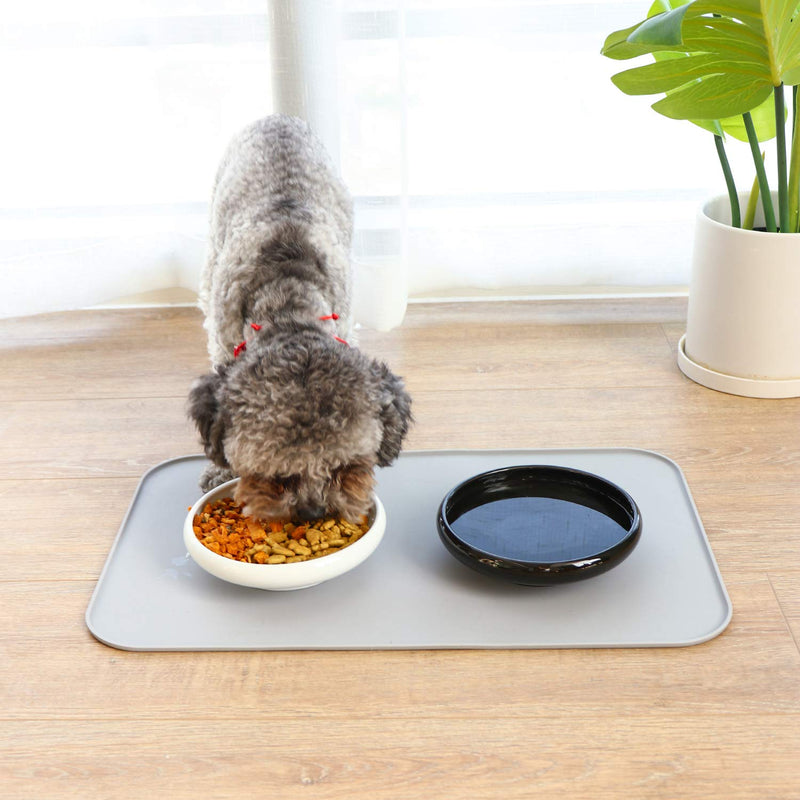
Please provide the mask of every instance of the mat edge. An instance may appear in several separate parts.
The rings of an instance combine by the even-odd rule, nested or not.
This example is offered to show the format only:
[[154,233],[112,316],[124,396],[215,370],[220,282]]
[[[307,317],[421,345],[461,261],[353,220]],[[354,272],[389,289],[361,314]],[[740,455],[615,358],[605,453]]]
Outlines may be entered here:
[[151,474],[166,466],[178,462],[205,458],[204,454],[194,454],[169,458],[149,468],[142,474],[132,495],[130,501],[97,579],[84,615],[84,621],[89,632],[101,643],[121,650],[128,649],[120,645],[116,645],[105,639],[96,632],[96,628],[93,624],[91,618],[97,596],[113,558],[137,499],[144,484]]

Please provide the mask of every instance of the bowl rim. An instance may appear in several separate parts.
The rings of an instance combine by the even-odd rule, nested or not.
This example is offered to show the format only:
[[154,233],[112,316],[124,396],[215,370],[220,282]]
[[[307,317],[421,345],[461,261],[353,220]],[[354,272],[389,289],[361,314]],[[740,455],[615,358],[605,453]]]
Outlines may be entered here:
[[[372,493],[374,517],[369,528],[357,541],[338,551],[316,559],[288,564],[263,564],[247,562],[226,558],[203,545],[193,532],[193,520],[199,509],[208,503],[225,496],[240,481],[237,477],[213,488],[201,496],[188,511],[184,520],[183,533],[184,543],[193,559],[202,569],[220,579],[232,583],[237,582],[214,571],[214,565],[227,572],[237,573],[242,579],[267,581],[274,578],[276,583],[291,584],[295,580],[303,580],[318,577],[318,582],[343,574],[367,559],[380,543],[385,531],[385,508],[376,493]],[[193,550],[200,554],[200,559],[208,559],[211,569],[194,556]],[[265,567],[277,568],[275,572],[265,571]],[[254,588],[259,587],[247,584]]]
[[[642,517],[637,504],[629,493],[613,481],[586,470],[548,464],[521,464],[496,468],[482,472],[465,479],[448,491],[440,504],[437,519],[437,526],[440,537],[445,537],[450,544],[460,550],[468,559],[492,561],[496,567],[502,565],[512,569],[517,568],[533,572],[547,569],[552,571],[572,567],[578,570],[602,564],[618,552],[636,544],[642,532]],[[624,537],[603,550],[560,561],[536,561],[511,558],[486,551],[469,544],[456,534],[446,516],[447,506],[454,496],[472,483],[505,473],[523,470],[555,473],[569,475],[604,485],[626,501],[629,507],[624,509],[632,518]],[[486,504],[481,502],[474,507]]]

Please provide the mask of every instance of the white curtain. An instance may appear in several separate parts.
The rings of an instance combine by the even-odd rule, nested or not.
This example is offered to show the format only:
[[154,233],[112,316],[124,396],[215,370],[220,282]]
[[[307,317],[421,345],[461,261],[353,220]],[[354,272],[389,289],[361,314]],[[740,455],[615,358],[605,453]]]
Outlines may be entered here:
[[230,135],[239,127],[270,110],[268,25],[261,1],[197,0],[76,0],[67,4],[52,0],[34,0],[30,3],[6,4],[3,11],[0,96],[4,124],[0,128],[0,266],[3,288],[0,311],[3,316],[82,307],[122,296],[177,286],[195,288],[205,248],[206,206],[217,161]]
[[[711,136],[687,123],[665,120],[648,108],[648,98],[626,98],[610,84],[609,75],[625,67],[598,54],[606,34],[644,17],[650,0],[339,0],[74,0],[36,0],[3,10],[0,93],[4,122],[0,129],[0,317],[82,307],[126,295],[171,287],[196,288],[205,250],[207,200],[216,164],[230,136],[249,121],[274,110],[301,114],[310,121],[333,153],[356,200],[356,260],[363,323],[387,328],[401,320],[406,296],[515,292],[658,291],[687,284],[694,212],[703,197],[723,187]],[[733,143],[730,152],[742,189],[753,179],[744,146]]]

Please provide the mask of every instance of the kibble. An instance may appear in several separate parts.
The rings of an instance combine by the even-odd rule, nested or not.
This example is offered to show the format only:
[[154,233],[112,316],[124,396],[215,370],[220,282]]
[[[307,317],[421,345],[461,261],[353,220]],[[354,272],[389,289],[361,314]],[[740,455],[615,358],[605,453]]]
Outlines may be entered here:
[[358,540],[370,527],[365,517],[359,524],[353,524],[342,519],[324,518],[298,525],[273,521],[266,523],[243,515],[241,507],[230,497],[206,505],[193,519],[193,531],[200,542],[209,549],[223,557],[249,563],[270,564],[296,563],[321,557],[338,551]]

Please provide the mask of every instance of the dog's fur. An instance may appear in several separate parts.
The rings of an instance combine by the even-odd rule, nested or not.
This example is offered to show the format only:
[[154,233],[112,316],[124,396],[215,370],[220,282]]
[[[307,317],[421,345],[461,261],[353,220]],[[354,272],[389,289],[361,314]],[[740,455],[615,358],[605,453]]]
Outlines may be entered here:
[[[301,120],[274,115],[249,126],[232,141],[217,172],[211,207],[209,254],[201,284],[200,303],[204,313],[213,372],[196,380],[189,396],[189,412],[196,424],[211,463],[200,478],[203,492],[233,476],[241,477],[236,498],[249,513],[264,519],[308,519],[330,513],[354,520],[369,510],[376,466],[387,466],[398,456],[411,419],[411,400],[401,381],[386,365],[336,339],[350,337],[352,316],[350,248],[353,217],[350,197],[332,168],[321,145]],[[245,339],[247,347],[235,358],[233,349]],[[319,319],[337,313],[339,320]]]

